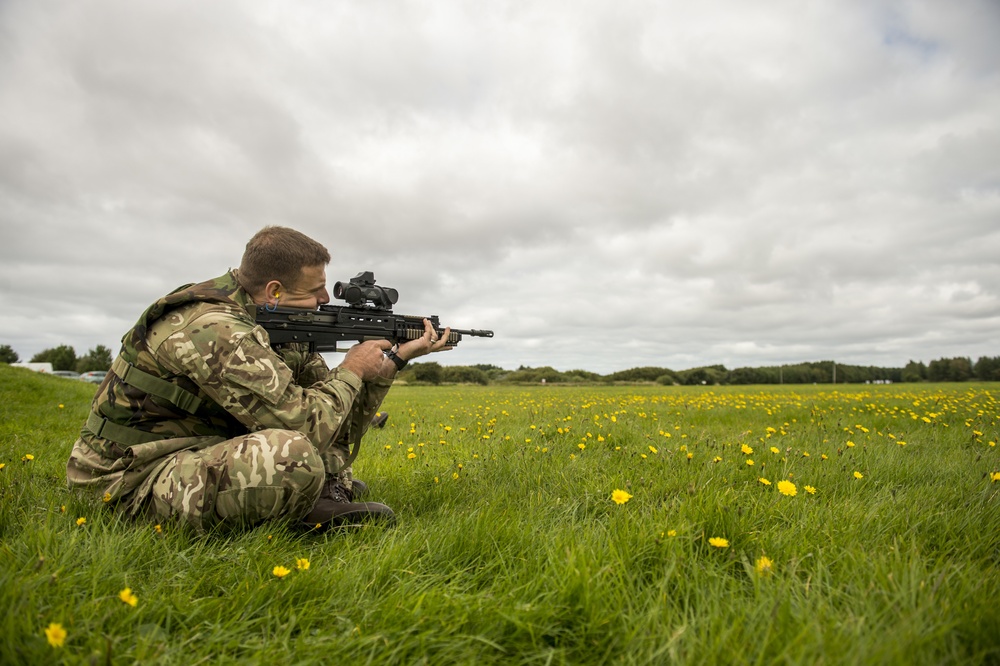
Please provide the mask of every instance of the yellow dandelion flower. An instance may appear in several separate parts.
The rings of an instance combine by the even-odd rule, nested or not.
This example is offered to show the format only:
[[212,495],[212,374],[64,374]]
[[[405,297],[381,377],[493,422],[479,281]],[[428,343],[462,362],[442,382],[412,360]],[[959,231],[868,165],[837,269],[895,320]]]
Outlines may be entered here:
[[63,647],[67,634],[67,633],[60,623],[52,623],[43,631],[50,646],[57,648]]
[[852,441],[847,441],[846,446],[849,448],[855,447],[855,443]]
[[0,470],[1,470],[5,467],[5,463],[0,463]]
[[658,452],[657,448],[651,445],[649,445],[648,448],[651,453],[655,454],[659,453]]
[[308,559],[304,558],[296,558],[296,569],[302,571],[310,569],[310,563]]
[[748,466],[752,466],[754,465],[754,461],[751,459],[747,459],[746,461],[746,465]]
[[131,589],[127,587],[121,590],[118,595],[119,599],[123,602],[133,607],[137,607],[138,598],[132,593]]
[[719,548],[725,548],[729,546],[729,543],[727,539],[719,537],[713,537],[709,539],[709,544],[714,547]]
[[741,450],[744,454],[749,455],[753,453],[753,448],[746,444],[742,444],[741,446]]
[[275,577],[282,578],[286,576],[290,573],[290,569],[280,565],[278,565],[273,568],[272,573]]
[[758,480],[760,483],[766,486],[770,486],[771,482],[767,479],[761,476]]
[[713,458],[713,463],[717,463],[722,462],[722,458],[718,456],[717,456]]
[[789,496],[795,496],[797,493],[797,489],[794,483],[786,480],[778,481],[777,487],[778,491],[784,495]]
[[689,460],[693,459],[693,453],[689,452],[686,455],[687,459]]
[[774,454],[776,454],[780,453],[780,450],[776,447],[772,447],[774,446],[770,447],[770,451]]
[[23,463],[24,462],[29,462],[34,460],[34,458],[33,454],[28,453],[28,454],[23,455],[21,459]]
[[816,488],[808,485],[807,485],[803,488],[810,494],[816,494]]
[[76,525],[79,526],[83,526],[87,522],[85,517],[79,517],[76,521]]
[[990,477],[992,482],[1000,482],[1000,472],[994,472],[990,474]]
[[154,530],[155,530],[157,534],[162,534],[162,528],[161,524],[158,524],[154,525]]
[[578,444],[578,448],[583,451],[586,447],[586,445],[582,442]]
[[409,459],[413,459],[417,457],[415,453],[411,452],[412,453],[408,453],[407,458]]
[[827,460],[828,458],[829,457],[825,454],[821,454],[821,459],[823,460]]
[[858,479],[862,479],[864,476],[861,472],[857,471],[854,471],[853,476]]
[[105,492],[102,499],[104,503],[108,503],[111,501],[112,497],[110,493],[109,492]]
[[456,480],[460,477],[459,476],[458,472],[454,472],[453,475],[453,479]]
[[754,569],[757,575],[763,577],[770,576],[773,572],[773,561],[769,558],[762,555],[755,563]]
[[612,500],[617,504],[621,505],[629,501],[633,496],[624,490],[617,489],[612,492]]
[[665,534],[669,537],[676,537],[678,531],[674,530],[668,530]]

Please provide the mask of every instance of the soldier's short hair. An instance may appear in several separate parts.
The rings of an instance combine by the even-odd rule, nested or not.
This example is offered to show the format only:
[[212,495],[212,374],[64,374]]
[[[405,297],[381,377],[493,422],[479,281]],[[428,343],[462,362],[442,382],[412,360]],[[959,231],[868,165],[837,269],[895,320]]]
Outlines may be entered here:
[[299,231],[287,227],[277,226],[266,226],[255,234],[247,243],[239,269],[239,280],[242,287],[252,293],[262,288],[271,280],[277,280],[289,287],[295,285],[300,278],[302,270],[307,267],[328,264],[331,258],[327,248]]

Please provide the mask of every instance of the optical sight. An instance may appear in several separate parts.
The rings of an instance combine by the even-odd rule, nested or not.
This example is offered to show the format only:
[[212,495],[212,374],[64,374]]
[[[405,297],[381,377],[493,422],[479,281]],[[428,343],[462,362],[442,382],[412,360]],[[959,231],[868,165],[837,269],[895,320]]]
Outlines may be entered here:
[[373,271],[364,271],[359,273],[347,282],[336,282],[333,288],[334,297],[345,301],[355,307],[370,307],[391,310],[392,305],[398,301],[398,291],[393,288],[377,286]]

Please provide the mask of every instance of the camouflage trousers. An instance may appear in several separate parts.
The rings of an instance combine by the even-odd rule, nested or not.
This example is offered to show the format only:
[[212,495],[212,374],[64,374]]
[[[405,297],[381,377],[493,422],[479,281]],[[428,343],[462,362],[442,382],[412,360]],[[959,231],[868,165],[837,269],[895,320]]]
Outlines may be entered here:
[[320,494],[327,470],[339,470],[340,479],[350,488],[352,480],[350,467],[343,467],[349,453],[340,446],[332,446],[322,454],[301,434],[292,430],[267,429],[236,438],[209,444],[201,448],[183,450],[171,455],[155,474],[148,497],[147,511],[157,518],[179,517],[202,531],[221,523],[236,525],[252,525],[269,519],[282,518],[298,519],[309,513]]

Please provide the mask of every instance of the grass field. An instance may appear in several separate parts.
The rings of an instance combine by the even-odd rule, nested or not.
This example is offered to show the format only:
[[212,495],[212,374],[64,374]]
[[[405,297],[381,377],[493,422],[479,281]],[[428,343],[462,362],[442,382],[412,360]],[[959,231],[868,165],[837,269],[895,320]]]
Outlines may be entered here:
[[0,366],[0,604],[7,608],[0,630],[0,664],[18,663],[497,664],[825,663],[1000,664],[1000,387],[988,384],[758,387],[394,387],[384,407],[392,414],[386,429],[370,433],[354,470],[398,514],[398,524],[309,536],[277,523],[238,533],[199,536],[171,522],[158,526],[121,520],[98,500],[65,490],[64,464],[95,387]]

